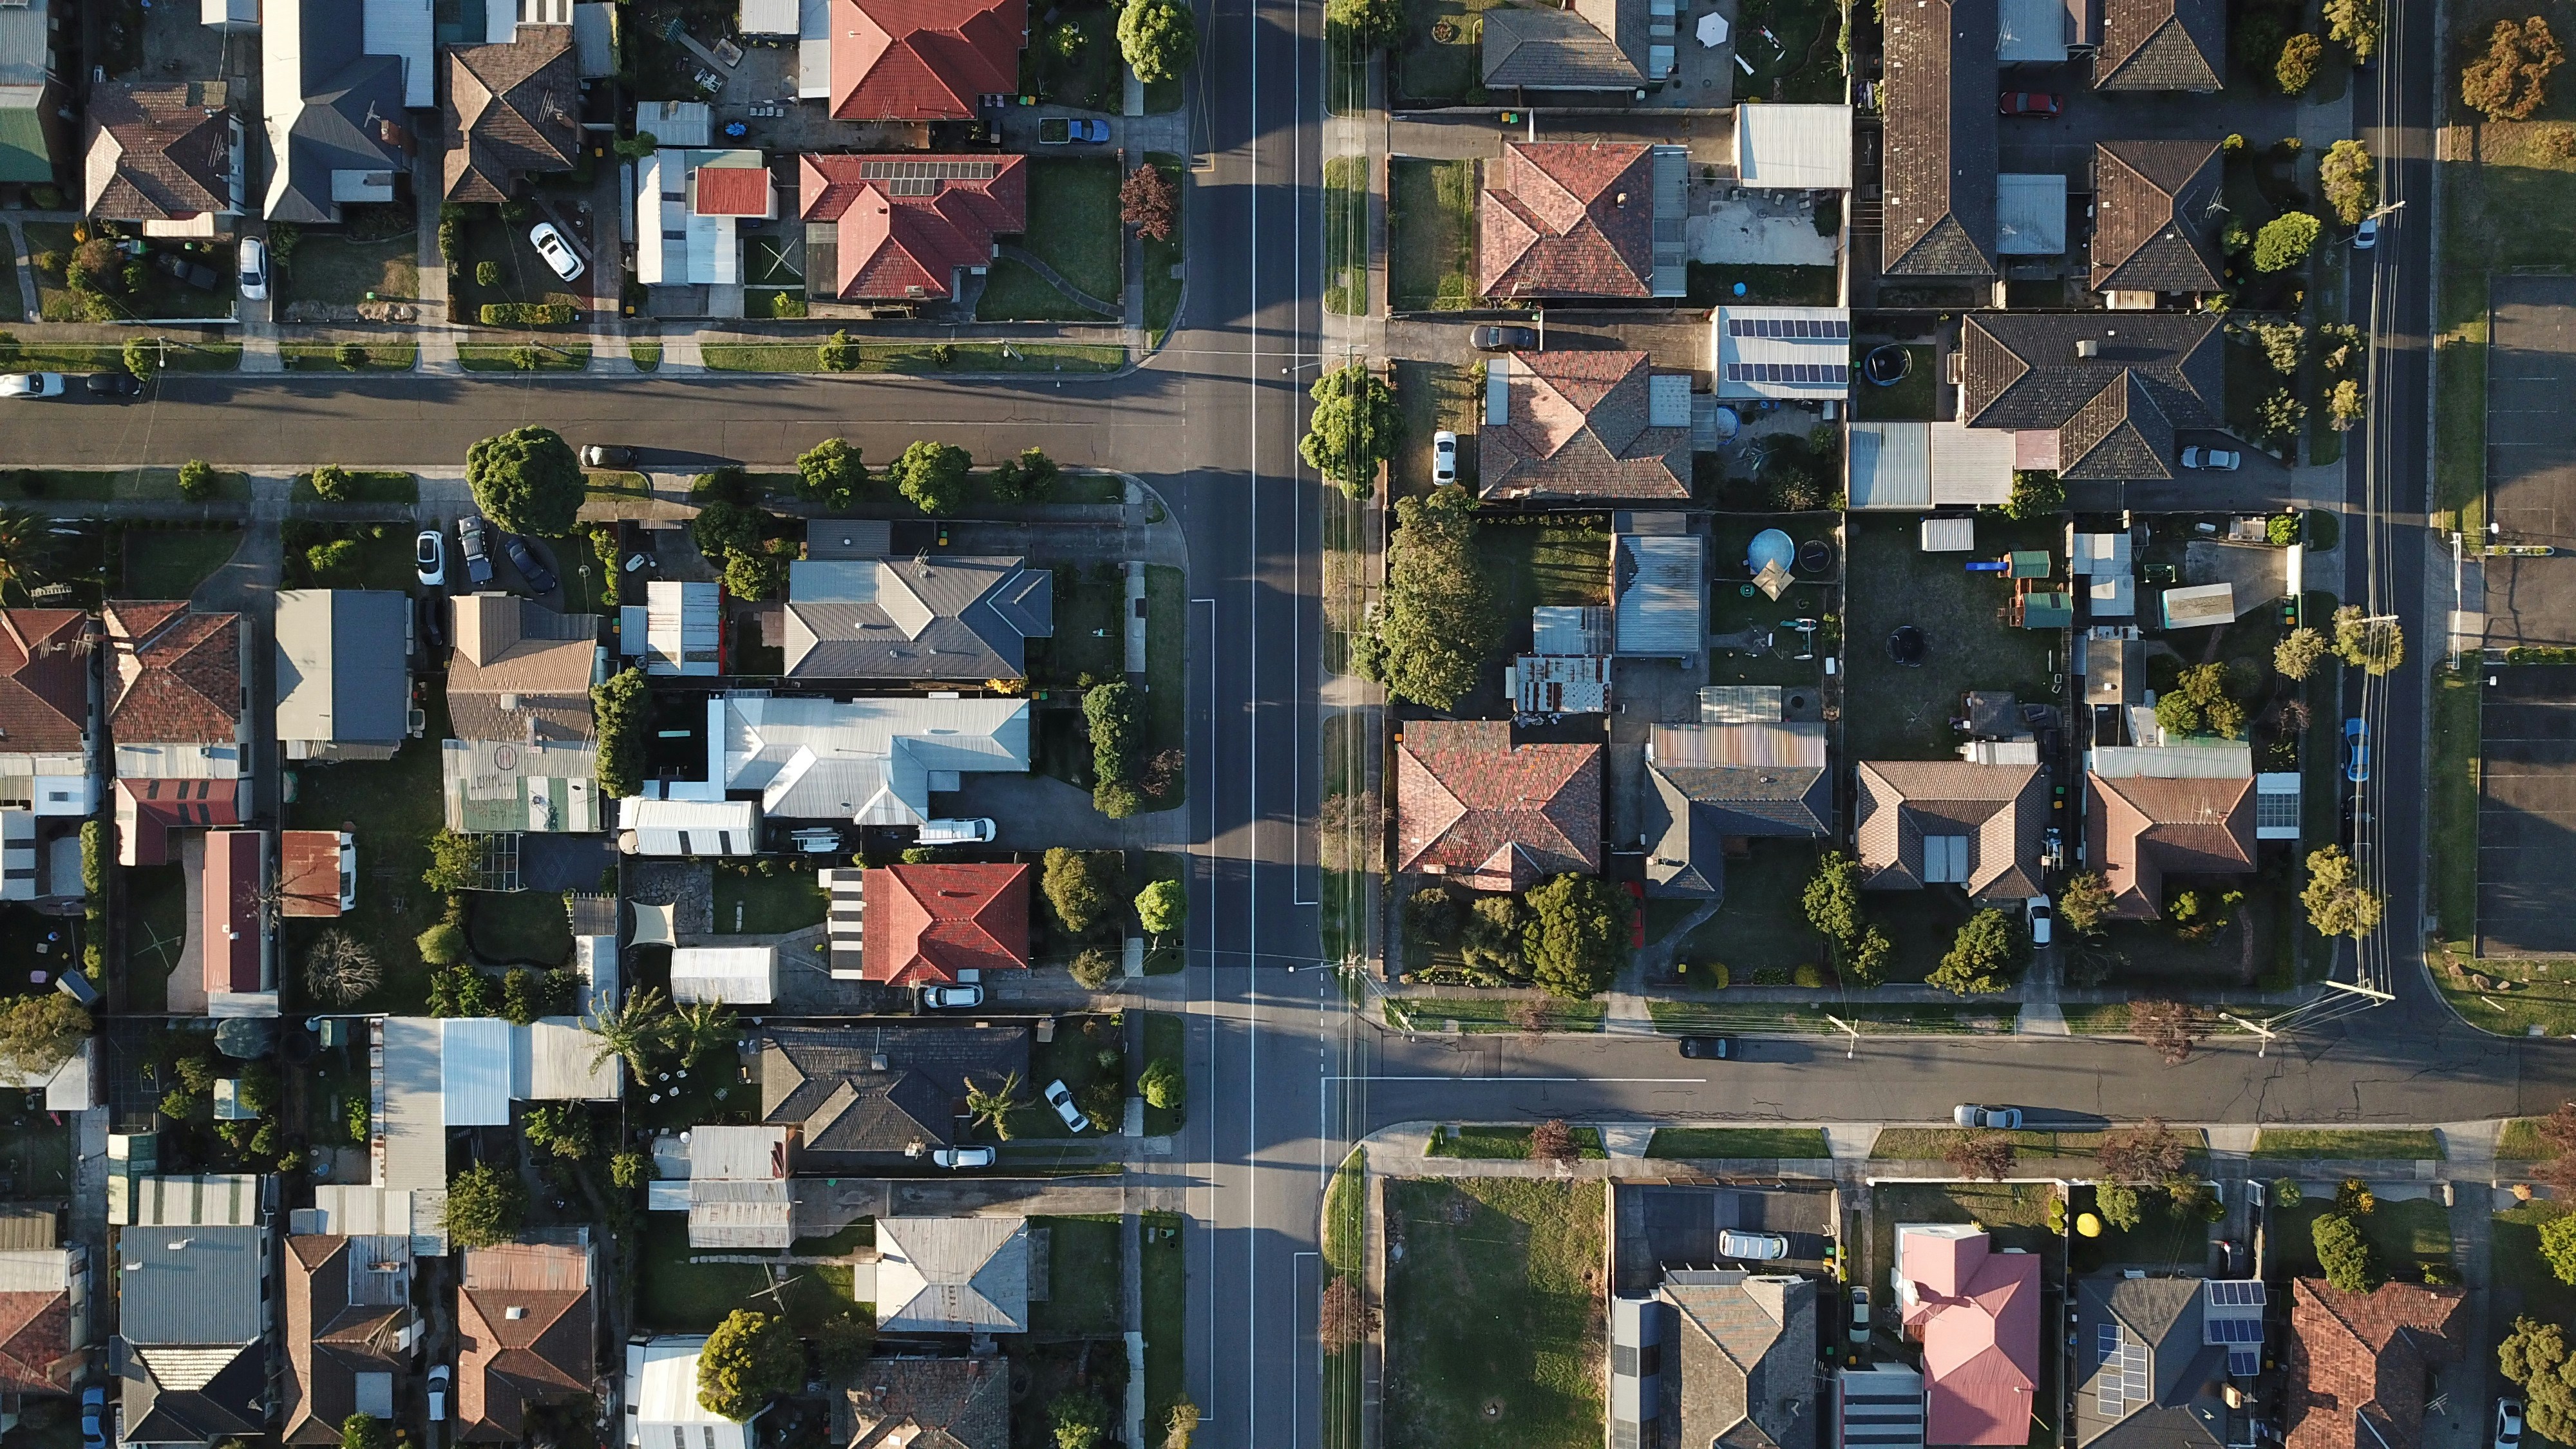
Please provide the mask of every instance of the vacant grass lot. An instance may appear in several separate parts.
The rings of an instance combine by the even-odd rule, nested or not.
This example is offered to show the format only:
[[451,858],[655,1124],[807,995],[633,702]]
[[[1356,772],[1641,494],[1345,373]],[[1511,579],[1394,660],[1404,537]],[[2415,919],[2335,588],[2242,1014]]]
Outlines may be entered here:
[[2439,1160],[2445,1156],[2438,1134],[2432,1131],[2348,1130],[2319,1129],[2307,1130],[2263,1129],[2251,1154],[2255,1158],[2284,1159],[2371,1160]]
[[717,933],[780,934],[821,923],[828,909],[828,899],[813,872],[789,871],[775,876],[749,875],[720,872],[715,877],[714,923]]
[[1603,1190],[1600,1183],[1535,1179],[1394,1180],[1385,1185],[1388,1239],[1405,1250],[1387,1269],[1384,1431],[1388,1449],[1440,1449],[1469,1444],[1496,1449],[1590,1449],[1603,1438],[1602,1363],[1605,1340],[1600,1275],[1603,1258]]
[[1477,189],[1477,164],[1470,160],[1438,161],[1397,156],[1389,161],[1388,252],[1390,307],[1396,311],[1453,310],[1474,306],[1476,298],[1475,264]]
[[1078,1336],[1104,1336],[1120,1332],[1121,1284],[1124,1263],[1120,1217],[1111,1215],[1033,1218],[1030,1225],[1050,1229],[1048,1300],[1030,1305],[1031,1330],[1036,1333]]
[[419,297],[416,232],[368,242],[317,232],[301,236],[290,260],[278,266],[276,297],[281,318],[297,302],[351,307],[368,299],[415,300]]
[[[1847,756],[1854,761],[1932,759],[1949,756],[1957,740],[1948,723],[1967,689],[2013,690],[2026,700],[2050,698],[2051,656],[2060,636],[2054,631],[2013,629],[2002,622],[2010,588],[1992,575],[1966,574],[1959,555],[1921,553],[1912,517],[1855,514],[1850,519],[1848,565],[1848,698],[1870,702],[1846,713]],[[1978,555],[1990,558],[2008,549],[2050,547],[2062,532],[2052,520],[2016,526],[1989,512],[1977,520]],[[1911,624],[1925,636],[1925,656],[1917,668],[1893,662],[1886,643],[1896,627]]]
[[1830,1155],[1823,1131],[1812,1128],[1665,1128],[1654,1131],[1646,1155],[1653,1159],[1821,1159]]
[[240,548],[241,530],[230,526],[211,530],[129,529],[123,540],[123,596],[150,599],[185,599]]

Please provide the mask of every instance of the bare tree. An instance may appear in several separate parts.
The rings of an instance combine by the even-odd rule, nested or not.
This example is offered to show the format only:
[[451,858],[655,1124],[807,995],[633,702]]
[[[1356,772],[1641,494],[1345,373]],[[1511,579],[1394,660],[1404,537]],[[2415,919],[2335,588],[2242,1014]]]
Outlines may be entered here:
[[2168,1000],[2138,999],[2129,1004],[2129,1019],[2132,1032],[2161,1055],[2168,1065],[2178,1065],[2189,1057],[2204,1029],[2203,1019],[2194,1009],[2185,1004]]
[[1321,867],[1328,870],[1369,871],[1382,868],[1385,813],[1379,797],[1373,792],[1329,794],[1322,803],[1317,822],[1317,846]]
[[2016,1159],[2016,1148],[2012,1139],[2004,1133],[1972,1131],[1951,1140],[1942,1155],[1953,1169],[1968,1177],[1999,1181],[2011,1171]]
[[1334,1278],[1323,1293],[1320,1317],[1320,1336],[1326,1349],[1337,1351],[1357,1347],[1377,1325],[1377,1313],[1367,1305],[1363,1291],[1353,1276],[1345,1274]]
[[1572,1163],[1579,1155],[1570,1127],[1561,1119],[1550,1119],[1533,1126],[1529,1139],[1528,1152],[1530,1161],[1550,1163]]
[[2532,1175],[2541,1181],[2560,1188],[2576,1189],[2576,1102],[2562,1102],[2557,1109],[2537,1123],[2538,1132],[2553,1154],[2532,1169]]
[[1525,1034],[1540,1034],[1546,1025],[1546,1016],[1543,1004],[1537,998],[1521,998],[1513,1001],[1507,1009],[1507,1016],[1515,1030]]
[[2148,1117],[2134,1127],[2105,1132],[2096,1154],[2106,1176],[2115,1183],[2132,1187],[2151,1187],[2184,1169],[2190,1150],[2185,1140],[2167,1128],[2160,1118]]
[[327,930],[317,938],[307,956],[305,966],[306,987],[316,999],[329,1005],[346,1006],[373,992],[382,982],[382,968],[369,948],[342,930]]

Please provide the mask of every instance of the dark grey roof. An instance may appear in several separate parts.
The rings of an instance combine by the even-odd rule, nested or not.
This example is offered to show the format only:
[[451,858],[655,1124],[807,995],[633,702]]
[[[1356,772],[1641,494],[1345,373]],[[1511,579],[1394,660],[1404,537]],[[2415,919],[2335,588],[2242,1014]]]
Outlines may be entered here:
[[[1641,85],[1646,81],[1635,54],[1636,36],[1614,33],[1637,28],[1626,12],[1642,10],[1641,0],[1587,0],[1575,10],[1497,5],[1483,12],[1479,44],[1485,86],[1491,89],[1621,90]],[[1601,20],[1611,21],[1610,31],[1600,27]]]
[[1972,313],[1961,334],[1964,365],[1960,417],[1968,426],[2017,430],[2060,429],[2060,476],[2076,481],[2170,478],[2173,430],[2218,427],[2223,416],[2223,341],[2219,319],[2211,314],[2125,312],[2080,313]]
[[389,591],[285,590],[276,595],[275,636],[277,726],[280,739],[324,739],[344,743],[398,744],[408,736],[409,680],[406,645],[411,609],[409,595]]
[[[2202,1279],[2158,1277],[2154,1278],[2087,1278],[2076,1280],[2078,1372],[2075,1400],[2075,1443],[2085,1449],[2098,1445],[2125,1449],[2217,1449],[2231,1442],[2227,1409],[2215,1390],[2227,1379],[2227,1349],[2202,1344]],[[2144,1346],[2151,1399],[2130,1403],[2114,1395],[2122,1412],[2107,1415],[2097,1387],[2105,1372],[2120,1373],[2119,1361],[2103,1362],[2097,1347],[2098,1326],[2116,1322],[2129,1342]]]
[[1653,763],[1649,772],[1709,815],[1721,834],[1735,836],[1819,836],[1830,833],[1831,789],[1825,768],[1775,765],[1672,766]]
[[1028,567],[1017,557],[941,556],[935,559],[894,557],[800,562],[791,566],[784,643],[788,676],[806,679],[898,679],[965,680],[1018,677],[1025,673],[1025,639],[1052,636],[1052,570]]
[[120,1335],[110,1343],[110,1372],[118,1381],[125,1443],[204,1445],[229,1436],[256,1436],[266,1430],[263,1400],[268,1378],[264,1341],[186,1349],[140,1347]]
[[342,0],[314,0],[297,8],[303,28],[303,103],[290,127],[287,149],[267,213],[271,220],[327,224],[340,220],[339,204],[332,196],[332,174],[338,170],[409,170],[409,158],[382,138],[380,124],[406,128],[401,57],[362,54],[361,6]]
[[2105,0],[2103,38],[2094,66],[2095,88],[2125,91],[2215,91],[2221,89],[2226,43],[2222,0]]
[[1647,840],[1646,883],[1649,895],[1661,897],[1700,897],[1724,894],[1724,833],[1715,826],[1716,811],[1696,806],[1678,787],[1650,767],[1649,789],[1643,801],[1644,833]]
[[120,1335],[133,1343],[193,1345],[241,1343],[259,1336],[263,1325],[261,1282],[264,1274],[265,1229],[251,1226],[191,1226],[163,1228],[129,1228],[119,1238],[120,1271],[117,1281]]
[[1886,10],[1886,88],[1882,272],[1898,276],[1987,277],[1995,274],[1997,9],[1994,0],[1893,0]]
[[1751,1276],[1739,1270],[1679,1270],[1666,1272],[1658,1294],[1669,1313],[1662,1341],[1671,1346],[1664,1359],[1660,1413],[1667,1443],[1725,1449],[1814,1449],[1820,1417],[1816,1400],[1816,1282],[1796,1276]]
[[981,1028],[901,1025],[849,1030],[777,1027],[760,1035],[763,1122],[774,1125],[799,1124],[805,1152],[901,1158],[913,1144],[935,1149],[956,1139],[968,1078],[985,1087],[1014,1072],[1026,1083],[1030,1033],[1024,1028]]
[[2096,290],[2204,293],[2222,287],[2213,235],[2217,224],[2216,201],[2222,172],[2219,145],[2215,141],[2132,140],[2100,142],[2096,148],[2097,222],[2091,245],[2091,286]]

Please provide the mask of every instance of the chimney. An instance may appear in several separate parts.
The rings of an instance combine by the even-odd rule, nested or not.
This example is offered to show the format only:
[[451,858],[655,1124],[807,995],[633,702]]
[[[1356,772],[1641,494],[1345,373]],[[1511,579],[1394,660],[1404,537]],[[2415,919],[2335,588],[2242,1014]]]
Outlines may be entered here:
[[2076,347],[2077,356],[2081,359],[2093,359],[2099,357],[2100,343],[2095,339],[2082,339],[2077,342]]

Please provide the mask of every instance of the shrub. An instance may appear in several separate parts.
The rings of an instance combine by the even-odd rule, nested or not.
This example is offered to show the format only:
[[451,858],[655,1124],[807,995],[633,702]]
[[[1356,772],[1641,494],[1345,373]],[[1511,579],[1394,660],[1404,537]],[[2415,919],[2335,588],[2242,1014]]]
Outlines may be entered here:
[[127,372],[137,380],[148,383],[156,376],[160,366],[161,352],[156,339],[137,338],[127,340],[122,350],[122,362]]
[[1149,1105],[1159,1109],[1177,1108],[1185,1104],[1186,1096],[1186,1080],[1179,1061],[1169,1058],[1161,1058],[1153,1062],[1140,1077],[1138,1084],[1140,1093]]
[[1960,996],[2001,992],[2009,988],[2009,980],[2003,973],[2017,963],[2021,947],[2021,939],[2001,910],[1990,907],[1979,911],[1960,927],[1952,948],[1924,983]]
[[2263,272],[2277,272],[2300,266],[2308,256],[2321,232],[2322,225],[2318,218],[2308,213],[2293,211],[2281,215],[2264,224],[2257,234],[2254,252],[2254,266]]
[[838,436],[820,442],[797,458],[798,491],[803,498],[835,508],[846,508],[854,502],[860,489],[870,480],[861,449]]
[[517,1173],[491,1164],[477,1164],[451,1178],[443,1220],[450,1242],[457,1247],[481,1247],[516,1239],[526,1210],[526,1192]]
[[577,309],[569,304],[553,303],[499,303],[481,305],[478,318],[485,326],[539,326],[568,324],[576,319]]
[[2327,403],[2329,422],[2336,431],[2349,431],[2359,426],[2366,416],[2365,396],[2357,380],[2347,378],[2335,382],[2328,392]]
[[2323,43],[2315,34],[2303,32],[2291,35],[2283,43],[2275,68],[2275,78],[2281,92],[2295,97],[2305,91],[2314,80],[2316,68],[2323,56]]
[[1557,996],[1586,999],[1606,988],[1625,953],[1627,935],[1624,899],[1610,883],[1594,876],[1566,874],[1554,878],[1528,892],[1525,903],[1531,915],[1523,931],[1523,950],[1536,984]]
[[2021,522],[2053,515],[2064,509],[2065,496],[2062,482],[2058,474],[2049,471],[2021,470],[2014,473],[2010,495],[2001,510],[2007,518]]
[[1047,849],[1042,859],[1040,888],[1059,926],[1069,936],[1079,937],[1088,934],[1113,906],[1123,885],[1123,862],[1116,852],[1090,852],[1058,847]]
[[644,760],[644,740],[650,717],[650,696],[643,670],[629,667],[591,690],[598,742],[596,776],[600,789],[612,799],[630,798],[639,791]]
[[845,330],[837,330],[818,346],[818,361],[824,370],[835,372],[853,371],[859,366],[862,356],[861,345],[852,339]]
[[932,516],[953,513],[963,504],[971,459],[966,451],[955,445],[924,440],[911,443],[888,469],[888,479],[903,496]]
[[421,932],[416,939],[416,946],[423,961],[430,966],[448,966],[464,960],[468,949],[466,938],[462,929],[454,923],[440,921]]
[[212,498],[217,489],[218,483],[214,470],[202,460],[190,459],[182,464],[178,472],[177,485],[181,498],[193,502],[207,501]]
[[2293,445],[2307,415],[2307,406],[2287,390],[2276,391],[2259,406],[2257,422],[2259,436],[2268,443],[2283,446]]
[[1810,964],[1801,964],[1793,969],[1792,976],[1793,984],[1802,988],[1821,988],[1825,984],[1822,972],[1817,966]]
[[2576,1216],[2562,1216],[2543,1223],[2539,1230],[2539,1244],[2542,1257],[2560,1282],[2566,1284],[2576,1284]]
[[796,319],[808,316],[808,303],[804,296],[792,291],[778,291],[770,295],[770,310],[772,317],[780,319]]
[[474,280],[480,286],[486,288],[498,288],[501,284],[502,278],[501,269],[495,260],[484,260],[476,263],[474,270]]
[[1087,990],[1098,991],[1106,989],[1119,976],[1121,968],[1117,960],[1106,950],[1092,946],[1079,952],[1070,964],[1069,970],[1074,979]]
[[1122,182],[1121,193],[1122,220],[1128,225],[1135,227],[1140,235],[1154,240],[1169,240],[1178,217],[1178,187],[1159,166],[1146,162],[1136,167]]
[[452,218],[443,218],[437,225],[436,237],[438,250],[443,262],[451,268],[457,264],[462,248],[462,225],[460,220]]
[[2518,25],[2510,20],[2498,20],[2490,34],[2487,51],[2462,71],[2461,92],[2465,104],[2495,120],[2527,120],[2547,102],[2547,78],[2565,59],[2544,18],[2535,14]]
[[353,484],[348,469],[336,464],[323,464],[314,468],[311,474],[311,483],[318,498],[331,502],[342,502],[348,499]]
[[1035,501],[1044,499],[1052,493],[1061,473],[1059,465],[1040,448],[1032,446],[1015,458],[1004,461],[994,472],[993,485],[995,493],[1005,499],[1015,501]]
[[2324,1277],[2336,1289],[2349,1293],[2369,1293],[2386,1280],[2374,1248],[2349,1216],[2329,1212],[2314,1219],[2311,1229],[2313,1247]]

